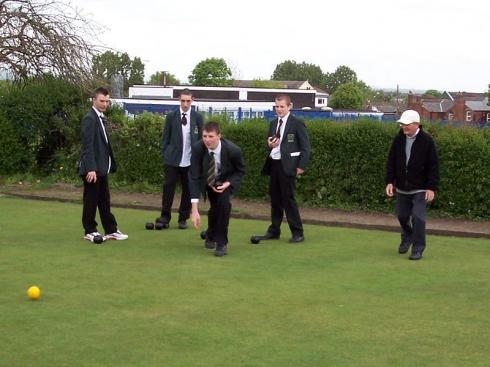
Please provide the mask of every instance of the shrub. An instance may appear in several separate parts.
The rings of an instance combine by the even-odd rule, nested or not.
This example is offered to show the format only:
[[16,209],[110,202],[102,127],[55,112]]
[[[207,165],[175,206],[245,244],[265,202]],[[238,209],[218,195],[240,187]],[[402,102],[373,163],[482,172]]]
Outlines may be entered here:
[[35,157],[36,163],[34,168],[46,173],[51,172],[53,159],[58,151],[71,148],[72,145],[78,143],[79,137],[79,125],[81,117],[87,107],[87,100],[86,95],[80,87],[67,83],[60,79],[47,76],[46,78],[29,80],[25,82],[13,83],[0,88],[0,112],[11,125],[15,127],[18,138],[29,156]]
[[163,179],[163,170],[161,154],[161,140],[164,124],[164,120],[161,116],[150,113],[144,113],[133,118],[129,118],[122,125],[111,124],[109,131],[110,131],[113,148],[118,167],[118,171],[113,179],[129,183],[147,182],[145,183],[160,185]]
[[0,175],[7,175],[29,171],[32,167],[34,158],[26,148],[19,137],[18,132],[7,119],[0,115]]

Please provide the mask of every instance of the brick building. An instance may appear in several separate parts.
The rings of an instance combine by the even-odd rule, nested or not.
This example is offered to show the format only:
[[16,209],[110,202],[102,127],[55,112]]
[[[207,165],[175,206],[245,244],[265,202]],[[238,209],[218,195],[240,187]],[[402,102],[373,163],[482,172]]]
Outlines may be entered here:
[[416,110],[420,115],[422,119],[438,121],[457,121],[469,123],[490,123],[490,107],[488,104],[488,97],[486,93],[450,92],[444,92],[442,98],[425,98],[415,95],[410,92],[408,95],[408,100],[407,105],[408,109]]

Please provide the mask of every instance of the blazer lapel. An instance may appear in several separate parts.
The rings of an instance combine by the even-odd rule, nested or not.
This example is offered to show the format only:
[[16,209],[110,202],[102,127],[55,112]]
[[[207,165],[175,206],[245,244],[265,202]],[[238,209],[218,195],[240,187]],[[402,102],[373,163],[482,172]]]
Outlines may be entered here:
[[197,134],[197,131],[196,116],[194,111],[191,111],[190,114],[190,130],[191,144],[195,142],[194,135],[195,131]]
[[174,118],[174,123],[178,137],[178,141],[181,142],[182,142],[183,138],[182,131],[182,124],[181,120],[180,109],[177,109]]
[[287,120],[283,135],[282,139],[282,143],[283,142],[287,141],[287,137],[290,132],[293,128],[293,124],[294,124],[292,116],[290,115]]
[[106,141],[106,139],[107,131],[105,135],[104,132],[105,127],[106,129],[105,125],[103,129],[102,124],[100,117],[92,107],[92,110],[95,122],[100,135],[102,138],[103,142],[104,142],[108,145],[109,145],[108,141],[108,137]]
[[229,153],[228,151],[226,142],[223,140],[221,140],[221,152],[220,163],[221,165],[220,170],[221,175],[222,175],[227,172],[227,170],[229,162]]

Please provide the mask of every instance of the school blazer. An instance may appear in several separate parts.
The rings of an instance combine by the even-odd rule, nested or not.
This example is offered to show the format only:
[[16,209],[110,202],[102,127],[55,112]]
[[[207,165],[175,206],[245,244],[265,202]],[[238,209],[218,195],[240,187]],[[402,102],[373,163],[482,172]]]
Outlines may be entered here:
[[[303,121],[298,119],[290,114],[287,121],[281,143],[280,147],[281,157],[281,165],[286,175],[291,176],[296,176],[296,170],[298,167],[305,170],[309,162],[311,147],[306,127]],[[269,156],[272,149],[268,147],[267,157],[261,173],[265,175],[270,175],[270,166],[271,160]],[[274,119],[270,124],[270,125],[267,137],[273,137],[276,133],[278,123],[278,119]]]
[[[182,158],[183,148],[183,139],[181,123],[180,108],[167,115],[162,138],[162,150],[163,164],[171,166],[178,167]],[[198,113],[193,111],[190,114],[190,127],[191,147],[196,142],[201,139],[202,134],[203,120],[202,116]]]
[[78,174],[83,177],[90,171],[95,171],[98,176],[105,176],[108,174],[109,164],[109,156],[111,159],[111,165],[110,172],[115,172],[117,168],[109,138],[107,127],[106,131],[108,142],[106,142],[103,129],[100,123],[99,117],[93,108],[81,119],[81,154],[78,166]]
[[[221,173],[216,179],[223,182],[228,181],[231,183],[230,189],[232,194],[237,193],[239,189],[241,180],[245,172],[245,167],[241,151],[239,147],[230,141],[222,138],[221,141]],[[208,150],[202,141],[199,141],[192,146],[191,167],[189,177],[189,182],[191,198],[199,198],[201,193],[206,193],[207,177],[207,173],[209,162],[209,155]]]

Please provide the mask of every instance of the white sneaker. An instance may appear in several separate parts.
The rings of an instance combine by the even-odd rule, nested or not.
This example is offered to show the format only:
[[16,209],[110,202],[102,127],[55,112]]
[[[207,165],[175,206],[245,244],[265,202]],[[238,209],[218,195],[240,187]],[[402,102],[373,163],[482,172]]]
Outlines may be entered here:
[[125,234],[118,230],[116,232],[109,234],[108,234],[104,236],[104,240],[124,240],[128,239],[128,235]]
[[102,240],[103,241],[105,241],[105,237],[103,236],[98,232],[94,232],[86,234],[85,234],[83,238],[86,240],[91,241],[89,242],[94,242],[94,237],[95,239],[98,235]]

